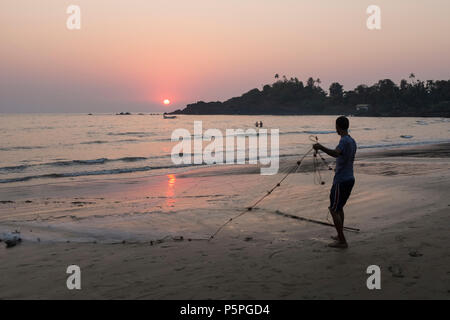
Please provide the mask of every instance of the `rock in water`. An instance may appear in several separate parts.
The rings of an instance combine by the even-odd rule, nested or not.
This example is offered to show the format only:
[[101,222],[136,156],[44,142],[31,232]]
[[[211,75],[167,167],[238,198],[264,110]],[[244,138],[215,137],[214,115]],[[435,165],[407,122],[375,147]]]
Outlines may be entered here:
[[20,238],[18,239],[11,240],[7,240],[5,241],[6,245],[6,248],[10,248],[15,246],[22,241],[21,240]]
[[16,232],[11,233],[7,233],[3,234],[0,240],[4,241],[6,245],[6,248],[10,248],[15,246],[21,242],[22,241],[20,235],[20,233],[16,231]]

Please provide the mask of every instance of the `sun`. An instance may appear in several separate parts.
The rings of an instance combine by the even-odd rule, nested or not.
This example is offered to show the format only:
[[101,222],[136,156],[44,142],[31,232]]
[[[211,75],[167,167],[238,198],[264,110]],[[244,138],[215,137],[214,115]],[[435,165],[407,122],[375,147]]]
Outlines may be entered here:
[[170,104],[170,100],[168,99],[164,99],[163,102],[164,105],[169,105]]

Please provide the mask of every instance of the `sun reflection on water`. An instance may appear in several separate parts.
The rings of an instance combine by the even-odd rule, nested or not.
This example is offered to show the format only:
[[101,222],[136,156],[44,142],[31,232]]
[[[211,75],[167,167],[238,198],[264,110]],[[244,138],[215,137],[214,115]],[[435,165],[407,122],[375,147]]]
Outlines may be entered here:
[[169,207],[174,207],[175,201],[175,188],[176,178],[174,174],[170,174],[166,176],[168,177],[168,182],[166,194],[166,205]]

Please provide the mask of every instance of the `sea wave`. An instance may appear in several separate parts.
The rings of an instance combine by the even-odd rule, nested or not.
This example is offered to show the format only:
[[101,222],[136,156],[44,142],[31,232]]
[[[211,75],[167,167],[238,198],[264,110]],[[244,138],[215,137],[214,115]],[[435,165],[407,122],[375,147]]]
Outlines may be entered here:
[[102,158],[87,160],[67,160],[50,162],[38,164],[34,164],[10,166],[0,167],[0,172],[18,172],[23,171],[29,168],[44,167],[68,167],[78,165],[76,166],[91,165],[98,165],[113,162],[134,162],[151,160],[158,159],[170,158],[170,155],[162,155],[164,156],[140,157],[139,156],[133,157],[126,157],[118,158],[114,159]]
[[146,171],[168,169],[181,168],[191,166],[199,166],[194,164],[183,164],[185,165],[161,166],[148,166],[128,168],[119,168],[99,170],[87,171],[72,172],[60,173],[53,173],[37,175],[33,175],[21,177],[5,179],[0,179],[0,183],[6,183],[21,182],[28,181],[33,179],[56,178],[65,178],[87,176],[108,175],[128,173],[141,172]]
[[19,165],[15,166],[12,166],[0,167],[0,171],[14,171],[23,170],[30,166],[31,165]]
[[47,147],[41,146],[16,146],[14,147],[0,147],[0,151],[7,151],[24,150],[42,149],[43,149]]
[[88,141],[82,142],[79,144],[103,144],[111,142],[109,141],[99,140],[96,140],[92,141]]
[[131,136],[144,137],[153,136],[156,134],[153,132],[144,132],[140,131],[134,132],[135,131],[132,131],[128,132],[111,132],[107,133],[107,135],[112,136]]
[[[316,130],[318,131],[310,130],[304,130],[302,131],[290,131],[282,132],[284,131],[279,132],[279,135],[283,135],[304,134],[315,135],[328,134],[332,134],[337,132],[334,130]],[[237,136],[259,136],[259,132],[258,131],[246,133],[244,129],[244,132],[237,132],[231,135],[226,135],[224,132],[223,137],[225,138],[228,136],[236,137]],[[195,140],[210,139],[213,137],[208,135],[204,134],[202,135],[192,135],[190,136],[191,140]],[[154,141],[161,142],[167,142],[171,141],[171,138],[156,138],[158,139],[154,139]],[[270,129],[279,129],[277,128],[268,128],[267,134],[271,134]]]
[[403,142],[396,142],[384,144],[364,145],[359,145],[358,148],[361,149],[383,148],[394,147],[411,146],[426,145],[433,144],[446,143],[450,143],[450,140],[426,140],[428,141],[423,141]]

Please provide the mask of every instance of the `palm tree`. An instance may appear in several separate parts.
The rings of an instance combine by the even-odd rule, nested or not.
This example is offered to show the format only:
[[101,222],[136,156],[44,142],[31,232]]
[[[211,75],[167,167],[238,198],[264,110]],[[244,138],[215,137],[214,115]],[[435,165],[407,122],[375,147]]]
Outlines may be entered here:
[[275,79],[278,79],[279,78],[279,74],[277,72],[275,75]]

